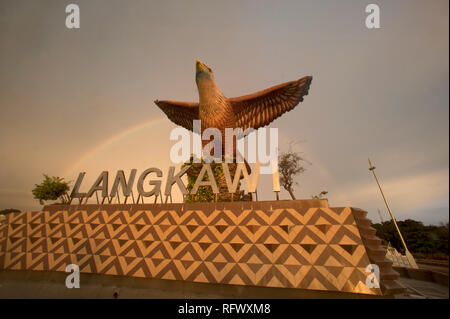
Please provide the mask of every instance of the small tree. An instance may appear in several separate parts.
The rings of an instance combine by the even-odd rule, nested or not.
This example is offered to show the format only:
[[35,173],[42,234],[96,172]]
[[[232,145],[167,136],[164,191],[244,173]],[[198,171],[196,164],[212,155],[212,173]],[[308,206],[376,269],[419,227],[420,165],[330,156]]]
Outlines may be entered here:
[[302,165],[302,161],[306,161],[299,153],[289,150],[288,152],[280,153],[278,159],[278,165],[280,177],[280,183],[282,187],[286,189],[289,193],[292,199],[295,200],[296,198],[294,194],[294,186],[299,184],[295,180],[296,176],[302,173],[306,170]]
[[0,215],[4,215],[15,212],[20,212],[20,210],[11,208],[9,209],[4,209],[0,211]]
[[[210,186],[200,186],[196,194],[190,194],[194,186],[201,168],[200,164],[196,169],[196,173],[192,174],[187,174],[188,179],[188,183],[186,187],[189,193],[186,197],[186,203],[201,202],[215,202],[215,195],[212,190]],[[217,175],[222,172],[222,166],[215,166],[213,170],[213,174],[217,182]],[[194,161],[194,157],[195,156],[191,155],[189,162],[182,165],[183,168],[188,165],[193,165]],[[204,180],[209,180],[209,176],[207,174]],[[189,169],[195,169],[193,166]]]
[[321,191],[318,195],[312,196],[310,197],[313,199],[322,199],[326,197],[324,197],[327,193],[328,195],[328,191]]
[[[231,193],[228,193],[228,188],[223,170],[222,164],[218,163],[211,163],[211,168],[220,194],[214,194],[212,188],[209,186],[200,186],[196,194],[190,194],[196,182],[204,163],[194,163],[194,155],[191,155],[189,162],[183,163],[182,168],[188,165],[192,165],[187,172],[187,176],[188,182],[186,187],[189,193],[185,199],[187,203],[200,202],[215,202],[216,200],[219,202],[227,202],[231,201]],[[238,183],[237,191],[233,195],[233,201],[251,201],[251,194],[244,194],[244,190],[240,190],[240,183]],[[229,168],[231,176],[234,176],[236,172],[236,163],[229,163]],[[209,180],[210,176],[205,175],[204,179],[205,181]]]
[[44,181],[40,184],[35,184],[35,188],[32,191],[34,198],[39,200],[40,204],[43,205],[44,201],[61,199],[61,203],[64,204],[68,203],[70,199],[67,193],[70,189],[69,182],[65,182],[63,178],[57,177],[50,177],[44,173]]

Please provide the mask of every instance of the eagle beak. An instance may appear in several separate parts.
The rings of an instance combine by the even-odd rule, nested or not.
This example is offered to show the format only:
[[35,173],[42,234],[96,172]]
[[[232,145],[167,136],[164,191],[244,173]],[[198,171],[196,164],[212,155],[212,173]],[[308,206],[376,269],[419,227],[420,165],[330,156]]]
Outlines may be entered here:
[[204,68],[204,66],[202,62],[198,59],[196,59],[196,70],[198,71]]
[[196,61],[196,70],[197,72],[202,71],[209,73],[212,73],[212,71],[210,67],[206,64],[202,62],[198,59]]

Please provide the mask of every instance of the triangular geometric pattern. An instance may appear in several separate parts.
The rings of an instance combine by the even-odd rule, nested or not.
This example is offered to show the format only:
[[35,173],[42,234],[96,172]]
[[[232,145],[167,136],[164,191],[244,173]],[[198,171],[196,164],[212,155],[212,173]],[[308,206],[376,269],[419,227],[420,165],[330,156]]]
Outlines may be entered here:
[[[392,289],[370,289],[365,286],[365,267],[378,259],[369,252],[380,251],[363,211],[349,207],[337,208],[304,206],[301,201],[255,202],[250,208],[248,204],[236,203],[216,204],[212,203],[192,204],[162,204],[45,206],[44,211],[11,213],[0,227],[0,269],[62,271],[71,263],[79,265],[81,272],[102,274],[226,284],[352,292],[378,295],[393,293]],[[397,278],[390,265],[384,259],[380,264],[382,286],[396,287],[392,278]]]

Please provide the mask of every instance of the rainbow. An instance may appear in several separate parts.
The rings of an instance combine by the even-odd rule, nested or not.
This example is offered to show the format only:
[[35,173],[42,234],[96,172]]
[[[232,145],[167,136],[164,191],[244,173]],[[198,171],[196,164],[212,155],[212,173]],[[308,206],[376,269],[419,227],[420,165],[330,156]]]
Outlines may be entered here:
[[124,138],[131,134],[149,126],[154,125],[160,123],[165,120],[164,116],[159,118],[150,120],[136,125],[126,129],[106,139],[86,152],[68,167],[66,168],[61,176],[66,176],[69,174],[78,166],[84,161],[103,148]]

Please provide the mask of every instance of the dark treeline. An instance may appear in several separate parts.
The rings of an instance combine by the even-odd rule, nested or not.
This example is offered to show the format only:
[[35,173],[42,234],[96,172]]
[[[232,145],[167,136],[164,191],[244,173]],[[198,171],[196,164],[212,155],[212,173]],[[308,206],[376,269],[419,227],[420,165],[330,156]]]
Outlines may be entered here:
[[[438,226],[432,225],[426,226],[421,222],[410,219],[405,219],[407,220],[397,222],[401,232],[409,251],[418,257],[443,258],[448,258],[449,244],[449,223],[442,223]],[[388,242],[400,252],[404,252],[404,247],[392,221],[382,222],[384,223],[371,224],[377,231],[376,235],[383,240],[383,244],[387,246]]]

